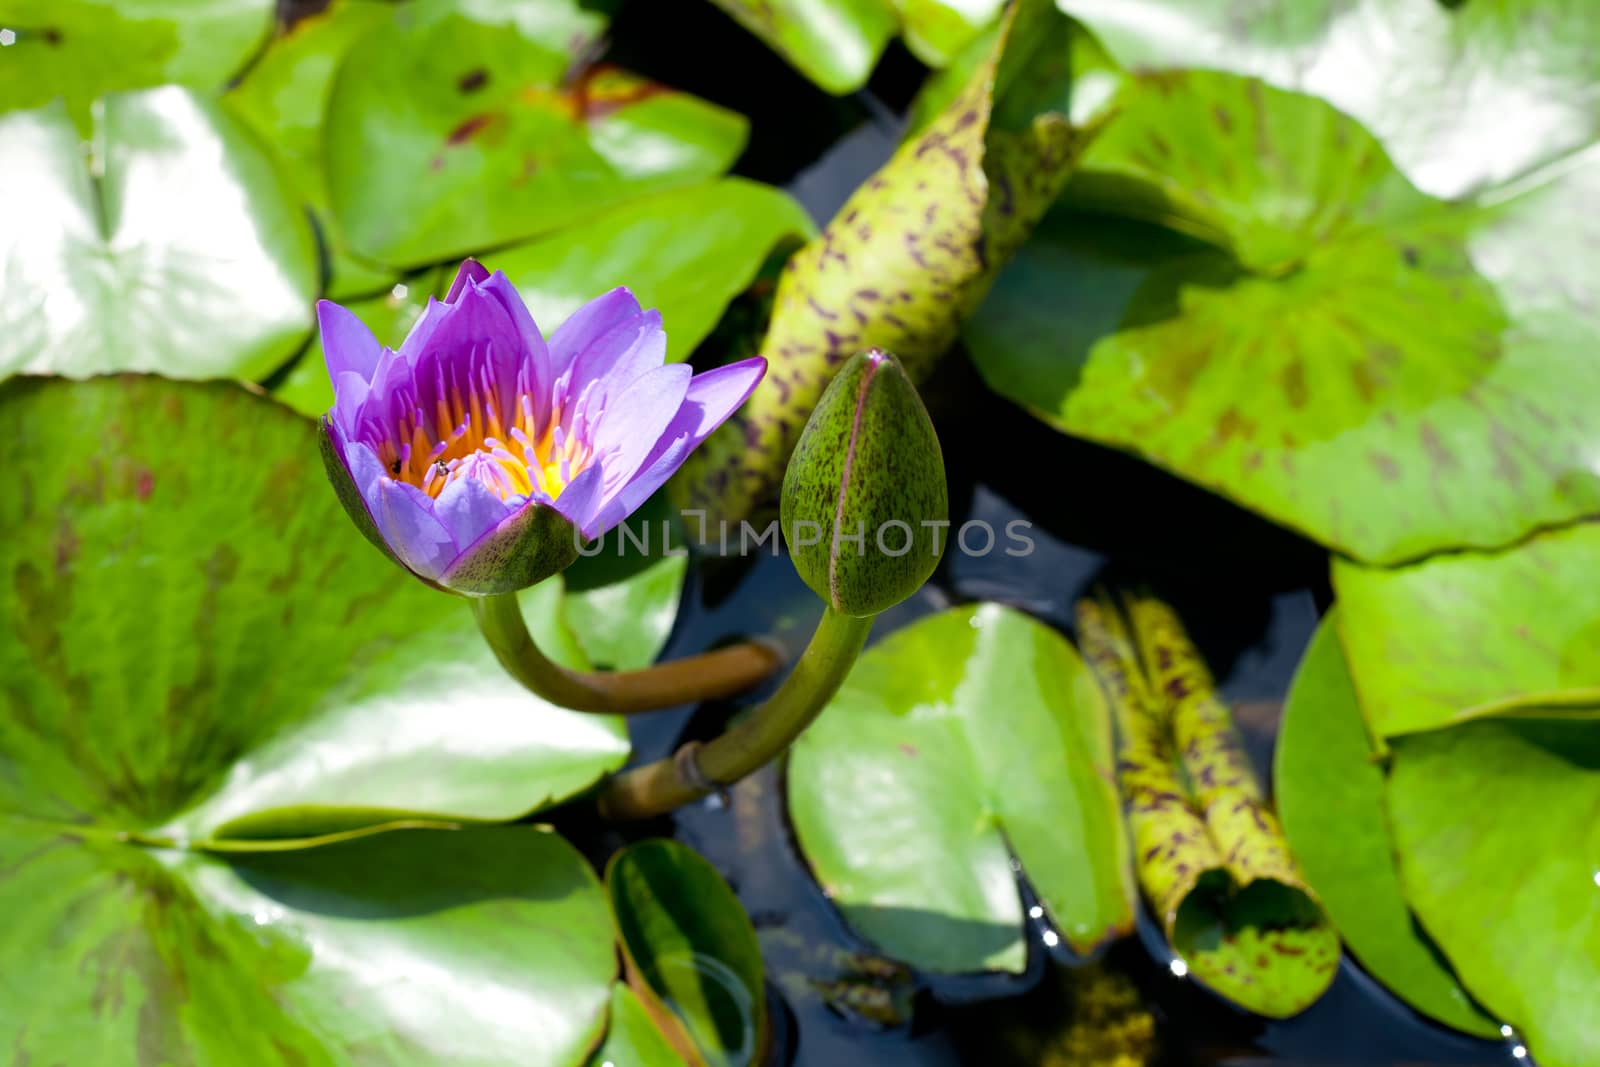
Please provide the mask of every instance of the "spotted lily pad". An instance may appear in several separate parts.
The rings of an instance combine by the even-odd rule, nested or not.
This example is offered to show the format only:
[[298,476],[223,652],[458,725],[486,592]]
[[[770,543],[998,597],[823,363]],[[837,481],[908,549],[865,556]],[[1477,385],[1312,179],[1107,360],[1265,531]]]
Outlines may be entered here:
[[1320,96],[1371,128],[1403,171],[1422,189],[1450,199],[1499,183],[1600,137],[1600,25],[1588,0],[1476,0],[1457,4],[1431,0],[1254,0],[1246,6],[1235,0],[1057,0],[1062,10],[1086,23],[1122,62],[1142,70],[1197,67],[1257,76],[1277,86]]
[[1536,1062],[1547,1067],[1586,1067],[1600,1059],[1600,1033],[1594,1026],[1594,993],[1600,982],[1600,725],[1590,721],[1488,719],[1395,740],[1387,803],[1406,897],[1460,976],[1463,984],[1491,1013],[1515,1026]]
[[1130,600],[1131,632],[1114,603],[1089,600],[1078,605],[1078,637],[1110,699],[1118,725],[1117,779],[1126,802],[1139,880],[1173,948],[1191,976],[1248,1010],[1273,1018],[1291,1017],[1313,1004],[1331,984],[1340,958],[1339,940],[1304,879],[1249,764],[1228,709],[1215,694],[1208,670],[1169,607],[1149,596],[1136,596]]
[[395,267],[422,265],[537,236],[590,218],[632,197],[707,180],[724,172],[743,148],[746,123],[730,112],[615,67],[588,64],[590,38],[541,23],[536,11],[524,18],[515,5],[460,1],[397,8],[391,23],[365,36],[346,56],[332,87],[325,131],[329,188],[334,213],[354,252]]
[[788,799],[798,841],[819,881],[852,927],[893,957],[931,972],[1024,969],[1023,906],[1011,865],[1014,854],[1060,937],[1082,953],[1132,930],[1135,889],[1112,773],[1111,724],[1095,680],[1065,638],[1016,611],[990,604],[947,611],[895,632],[863,655],[833,701],[794,747],[788,771]]
[[[0,1018],[6,1021],[7,1054],[17,1063],[95,1064],[101,1067],[189,1063],[246,1063],[268,1067],[374,1062],[406,1067],[578,1066],[600,1036],[616,964],[604,894],[582,857],[559,836],[530,827],[398,830],[305,850],[219,855],[124,839],[141,824],[115,802],[68,825],[53,822],[54,808],[8,794],[0,803],[0,901],[9,920],[0,934]],[[150,783],[183,770],[151,759],[142,767]],[[149,750],[125,749],[122,755],[136,761]],[[85,781],[80,792],[91,794],[105,784]]]
[[1122,113],[1089,151],[1061,209],[1002,278],[965,333],[981,372],[993,386],[1068,432],[1128,449],[1358,559],[1386,564],[1450,547],[1499,545],[1600,508],[1600,480],[1590,460],[1600,442],[1600,414],[1585,400],[1600,384],[1600,364],[1582,357],[1600,337],[1586,205],[1600,183],[1600,149],[1466,204],[1443,204],[1415,190],[1361,126],[1320,100],[1225,74],[1161,73],[1134,77],[1120,97]]
[[[240,386],[127,376],[76,381],[18,378],[0,388],[0,415],[12,438],[18,486],[0,497],[0,680],[0,810],[68,824],[88,821],[191,840],[281,838],[336,834],[398,820],[498,821],[517,817],[585,789],[628,757],[622,720],[565,711],[535,699],[498,668],[463,602],[411,580],[355,531],[325,480],[311,422]],[[523,594],[524,613],[551,654],[572,665],[586,665],[581,646],[562,620],[560,587],[549,584]]]
[[84,375],[111,370],[152,370],[179,377],[262,377],[293,354],[310,332],[318,253],[305,213],[272,162],[249,133],[217,105],[175,86],[109,97],[97,117],[92,160],[87,160],[78,134],[62,105],[0,116],[0,202],[6,206],[0,238],[0,376],[23,371]]
[[714,867],[688,847],[664,838],[636,842],[614,856],[607,867],[606,880],[629,983],[644,1009],[687,1062],[704,1067],[754,1067],[763,1060],[767,1038],[764,980],[759,944],[743,907]]
[[1349,950],[1383,985],[1419,1011],[1454,1028],[1485,1037],[1498,1036],[1499,1028],[1470,999],[1433,944],[1422,932],[1404,898],[1384,801],[1385,775],[1370,742],[1338,640],[1335,613],[1323,621],[1306,652],[1289,693],[1276,746],[1274,784],[1283,827],[1294,854]]
[[339,0],[324,11],[300,20],[279,34],[239,84],[229,90],[224,103],[276,151],[301,198],[314,209],[330,259],[326,295],[335,299],[385,290],[399,280],[393,271],[354,257],[329,208],[324,161],[324,119],[334,77],[346,54],[364,35],[389,22],[395,7],[385,0]]
[[219,89],[246,64],[272,29],[274,0],[9,0],[0,16],[0,26],[11,31],[15,38],[0,53],[0,109],[35,108],[60,98],[81,122],[87,124],[89,103],[106,93],[171,83],[207,90]]
[[1366,720],[1379,738],[1442,727],[1471,718],[1526,709],[1542,715],[1559,706],[1574,714],[1600,714],[1600,594],[1591,578],[1600,568],[1600,525],[1588,522],[1542,534],[1500,552],[1448,554],[1400,568],[1372,568],[1336,560],[1333,574],[1341,608],[1340,632]]

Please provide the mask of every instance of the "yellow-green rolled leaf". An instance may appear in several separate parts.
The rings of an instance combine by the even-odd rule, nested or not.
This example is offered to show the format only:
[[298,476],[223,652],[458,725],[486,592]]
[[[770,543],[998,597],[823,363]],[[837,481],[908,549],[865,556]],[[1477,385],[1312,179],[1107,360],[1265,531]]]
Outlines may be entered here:
[[[993,50],[947,107],[854,194],[824,232],[793,257],[781,278],[771,323],[761,350],[770,364],[767,379],[739,412],[692,456],[678,476],[675,493],[681,502],[731,520],[747,517],[774,497],[806,419],[840,363],[864,347],[881,347],[895,352],[914,380],[921,380],[956,337],[962,321],[984,295],[996,270],[1025,238],[1062,185],[1093,129],[1073,127],[1058,96],[1045,91],[1044,81],[1065,74],[1068,63],[1041,64],[1038,79],[1010,73],[1009,65],[1065,56],[1071,27],[1043,0],[1028,0],[1011,9]],[[1017,99],[997,99],[996,84],[1014,86]]]

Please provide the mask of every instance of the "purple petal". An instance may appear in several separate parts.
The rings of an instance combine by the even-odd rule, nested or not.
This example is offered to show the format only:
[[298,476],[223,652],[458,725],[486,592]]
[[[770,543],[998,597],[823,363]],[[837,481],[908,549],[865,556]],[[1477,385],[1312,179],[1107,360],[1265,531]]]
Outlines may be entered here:
[[519,391],[530,393],[534,402],[537,421],[542,425],[549,415],[551,391],[554,376],[551,369],[551,361],[546,341],[518,291],[501,271],[496,271],[481,286],[481,291],[498,301],[516,327],[521,336],[526,369],[519,367],[517,383]]
[[327,300],[320,300],[317,305],[317,316],[326,365],[330,379],[337,385],[340,375],[352,371],[364,381],[370,381],[381,354],[382,347],[367,326],[352,312],[340,305]]
[[340,451],[371,517],[384,541],[407,568],[430,580],[436,579],[457,552],[448,532],[431,513],[431,500],[416,487],[390,480],[381,462],[371,449],[360,443],[344,443],[334,434],[335,450]]
[[596,455],[604,458],[606,471],[601,507],[611,502],[650,457],[681,408],[692,372],[686,364],[672,364],[658,368],[643,375],[611,402],[595,433],[593,444]]
[[[610,401],[643,375],[663,365],[666,349],[666,338],[658,311],[651,310],[622,321],[590,344],[569,369],[564,392],[568,398],[584,399],[589,411],[609,406]],[[564,421],[570,421],[564,411]]]
[[475,260],[470,258],[462,261],[445,299],[446,304],[454,304],[469,283],[481,283],[490,276],[486,268]]
[[556,499],[552,506],[582,532],[586,538],[593,538],[591,528],[602,490],[605,476],[603,462],[595,461],[570,482]]
[[690,434],[692,449],[745,402],[763,378],[767,368],[767,362],[763,357],[757,356],[710,370],[695,376],[688,387],[684,406],[671,432],[677,432],[680,427]]
[[371,390],[368,379],[363,378],[360,373],[352,370],[344,370],[333,377],[335,399],[331,414],[333,422],[345,437],[353,437],[363,408]]
[[665,483],[682,464],[696,443],[686,434],[672,435],[663,437],[635,475],[597,509],[594,517],[592,529],[585,530],[586,537],[593,538],[603,535],[631,514]]
[[592,342],[626,319],[639,314],[641,308],[632,293],[626,287],[618,287],[587,302],[571,314],[548,338],[552,369],[555,375],[560,376]]
[[479,479],[469,475],[457,477],[448,484],[433,503],[433,511],[458,546],[470,546],[511,514],[516,508],[508,504]]
[[437,580],[457,554],[457,548],[449,532],[432,512],[432,500],[419,489],[409,484],[382,477],[376,484],[377,505],[373,510],[380,531],[395,553],[407,567],[424,578]]

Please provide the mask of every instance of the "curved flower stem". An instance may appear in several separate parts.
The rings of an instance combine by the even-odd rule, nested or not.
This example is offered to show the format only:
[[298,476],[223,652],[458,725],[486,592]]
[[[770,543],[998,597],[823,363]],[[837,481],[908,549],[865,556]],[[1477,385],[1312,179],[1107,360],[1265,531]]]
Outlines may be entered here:
[[598,800],[601,816],[611,819],[637,819],[663,814],[743,778],[785,751],[813,720],[839,688],[862,648],[874,620],[843,615],[827,608],[801,658],[775,694],[727,732],[707,743],[692,742],[680,748],[674,756],[616,775],[603,787]]
[[600,713],[631,714],[734,695],[758,685],[780,666],[784,658],[775,644],[749,641],[698,655],[678,659],[631,671],[595,672],[572,670],[552,662],[539,650],[528,631],[515,593],[472,599],[478,626],[503,667],[533,694],[568,709]]

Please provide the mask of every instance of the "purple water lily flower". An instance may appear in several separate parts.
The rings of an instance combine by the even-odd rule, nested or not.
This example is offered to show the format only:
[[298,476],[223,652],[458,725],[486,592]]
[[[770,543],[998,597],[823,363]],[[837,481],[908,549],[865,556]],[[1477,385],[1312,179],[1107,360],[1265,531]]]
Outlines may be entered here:
[[325,300],[318,305],[320,330],[336,402],[321,422],[324,457],[339,497],[365,535],[403,566],[432,585],[471,595],[491,595],[526,587],[571,564],[581,543],[613,528],[661,486],[694,448],[747,398],[766,371],[759,356],[696,375],[684,364],[665,364],[665,336],[658,311],[643,311],[627,288],[617,288],[583,305],[545,340],[508,278],[464,261],[444,302],[432,300],[397,352],[384,347],[351,311]]

